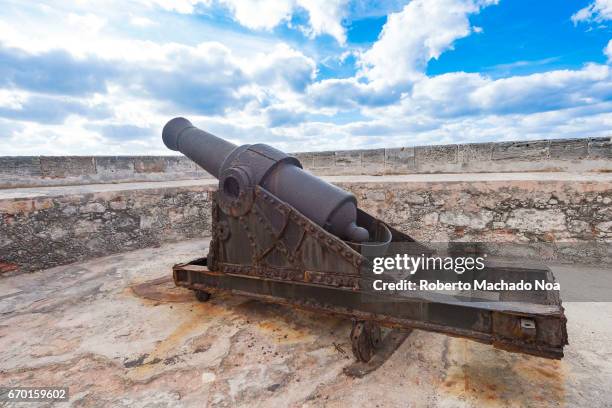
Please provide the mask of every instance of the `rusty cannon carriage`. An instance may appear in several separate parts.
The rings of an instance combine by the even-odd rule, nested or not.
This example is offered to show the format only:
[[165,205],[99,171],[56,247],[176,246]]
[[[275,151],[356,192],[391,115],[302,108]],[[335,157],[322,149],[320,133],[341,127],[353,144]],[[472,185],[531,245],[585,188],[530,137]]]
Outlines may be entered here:
[[[356,198],[351,194],[305,171],[297,159],[264,144],[238,146],[196,128],[185,118],[174,118],[163,129],[163,141],[168,148],[183,153],[219,180],[212,210],[212,235],[208,255],[173,267],[175,285],[194,290],[199,301],[206,301],[215,291],[225,291],[258,299],[337,315],[352,319],[353,327],[350,336],[353,352],[358,361],[367,362],[374,356],[392,353],[412,329],[421,329],[474,340],[507,350],[549,358],[561,358],[567,341],[566,320],[558,292],[549,290],[504,292],[484,291],[446,295],[373,290],[373,282],[380,277],[372,273],[372,256],[395,256],[401,251],[421,255],[432,254],[433,250],[358,208]],[[521,279],[538,279],[547,283],[555,283],[549,268],[490,264],[476,274],[491,281],[515,281]],[[381,338],[381,327],[393,328],[385,338]],[[414,279],[427,275],[423,270],[409,276]]]

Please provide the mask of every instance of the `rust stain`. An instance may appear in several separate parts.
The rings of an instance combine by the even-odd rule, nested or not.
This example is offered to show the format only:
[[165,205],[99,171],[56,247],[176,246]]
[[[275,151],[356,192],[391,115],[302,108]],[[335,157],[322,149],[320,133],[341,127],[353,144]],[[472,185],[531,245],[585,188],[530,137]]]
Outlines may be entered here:
[[448,365],[445,375],[441,383],[441,388],[444,392],[456,396],[459,400],[468,401],[477,406],[489,406],[493,407],[510,406],[519,406],[542,407],[552,405],[563,405],[565,398],[565,379],[563,362],[530,356],[511,353],[493,349],[485,345],[463,339],[454,338],[449,340]]
[[171,276],[167,276],[134,285],[130,287],[131,291],[137,296],[142,298],[159,302],[194,302],[194,296],[192,291],[184,288],[176,287]]
[[128,289],[128,293],[148,301],[152,301],[156,305],[160,303],[180,303],[174,307],[177,320],[181,322],[166,338],[158,342],[152,351],[146,350],[136,359],[123,366],[128,369],[127,374],[130,379],[139,381],[156,376],[164,371],[166,363],[177,360],[176,353],[194,339],[199,339],[197,346],[193,352],[201,352],[210,347],[210,343],[203,341],[210,336],[206,333],[211,321],[220,318],[224,318],[234,313],[231,306],[225,303],[225,297],[221,295],[216,296],[213,300],[203,303],[197,302],[192,291],[181,287],[176,287],[171,276],[168,276],[133,285]]
[[29,200],[14,200],[12,201],[7,201],[0,204],[0,213],[12,215],[22,214],[26,214],[34,210],[34,205],[33,201]]
[[273,338],[276,343],[289,344],[314,341],[321,333],[328,332],[343,321],[335,317],[283,305],[272,304],[253,300],[249,300],[237,306],[236,312],[244,317],[248,321],[254,322],[256,328],[265,334]]
[[54,202],[50,199],[38,199],[33,202],[33,208],[35,211],[38,210],[43,210],[51,208],[55,207],[54,206]]
[[[190,315],[187,320],[178,325],[170,335],[156,345],[153,351],[146,354],[140,363],[135,365],[128,375],[133,379],[144,379],[164,370],[164,364],[158,364],[174,357],[177,351],[190,341],[194,336],[203,335],[208,327],[207,322],[213,317],[223,317],[232,313],[228,308],[210,302],[194,304],[188,311]],[[177,312],[177,317],[184,316],[186,311]]]
[[527,358],[519,362],[515,365],[515,369],[523,372],[525,377],[535,382],[547,383],[547,385],[560,391],[562,390],[563,380],[563,362],[556,360],[551,360],[541,359],[534,357],[526,356]]
[[315,340],[314,336],[307,331],[307,330],[295,328],[283,320],[267,320],[257,324],[257,328],[266,333],[272,335],[274,340],[278,343],[285,344],[290,344]]
[[392,205],[396,197],[394,192],[390,190],[387,190],[385,193],[385,204],[390,205]]
[[19,269],[19,265],[17,264],[0,260],[0,274],[6,273],[9,272],[16,271]]
[[50,341],[40,345],[34,348],[29,352],[32,357],[38,358],[54,356],[59,356],[68,353],[73,350],[77,349],[81,343],[81,339],[76,338],[72,339],[55,338]]

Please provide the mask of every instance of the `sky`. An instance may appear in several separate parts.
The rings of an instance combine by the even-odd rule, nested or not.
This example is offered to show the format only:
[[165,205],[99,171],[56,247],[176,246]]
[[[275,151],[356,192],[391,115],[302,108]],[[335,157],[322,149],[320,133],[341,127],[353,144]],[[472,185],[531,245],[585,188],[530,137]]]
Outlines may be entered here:
[[170,154],[161,141],[161,129],[168,120],[178,115],[190,119],[196,126],[237,143],[266,143],[288,152],[334,150],[513,140],[610,136],[612,125],[612,0],[381,0],[46,0],[42,1],[0,0],[0,155],[103,155]]

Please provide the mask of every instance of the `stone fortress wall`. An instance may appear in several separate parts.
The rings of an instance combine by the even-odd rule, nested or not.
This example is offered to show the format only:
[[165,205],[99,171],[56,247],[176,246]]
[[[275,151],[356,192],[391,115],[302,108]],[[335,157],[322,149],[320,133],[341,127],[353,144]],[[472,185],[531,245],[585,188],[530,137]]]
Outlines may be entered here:
[[[517,251],[516,256],[565,262],[612,263],[612,143],[610,138],[597,138],[432,146],[295,154],[307,169],[356,194],[361,207],[423,242],[472,241],[495,243],[503,249],[507,243],[530,244]],[[216,181],[187,158],[171,156],[136,156],[114,157],[91,156],[87,157],[0,157],[0,273],[35,270],[124,251],[210,235],[210,214]]]
[[[381,149],[294,153],[305,168],[318,175],[387,175],[410,174],[452,173],[531,172],[609,172],[612,155],[610,138],[585,138],[581,139],[561,139],[513,142],[439,145]],[[211,176],[186,157],[178,156],[34,156],[0,157],[0,188],[31,187],[40,186],[97,184],[152,181],[166,181],[211,178]]]

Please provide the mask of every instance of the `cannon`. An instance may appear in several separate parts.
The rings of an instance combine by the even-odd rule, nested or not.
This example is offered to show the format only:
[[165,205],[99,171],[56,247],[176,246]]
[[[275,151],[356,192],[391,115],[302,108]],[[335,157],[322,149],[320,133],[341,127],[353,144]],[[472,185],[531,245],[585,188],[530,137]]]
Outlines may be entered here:
[[236,214],[240,214],[252,189],[257,185],[267,190],[305,215],[311,220],[340,238],[357,242],[368,241],[368,231],[356,224],[357,210],[357,202],[353,195],[304,171],[298,160],[268,145],[258,144],[238,146],[194,127],[186,118],[174,118],[164,127],[162,137],[165,144],[169,149],[181,152],[191,159],[220,181],[220,199],[224,208]]
[[[264,144],[236,145],[196,128],[185,118],[174,118],[164,126],[162,137],[167,148],[181,152],[219,180],[212,207],[212,234],[208,254],[173,266],[173,278],[176,285],[194,290],[199,301],[207,301],[215,292],[224,291],[257,299],[350,318],[354,324],[350,336],[352,350],[357,360],[356,373],[365,373],[379,365],[392,353],[413,329],[433,331],[490,344],[497,348],[549,358],[561,358],[567,341],[566,320],[558,292],[550,291],[495,293],[491,291],[442,295],[435,293],[382,292],[375,289],[374,282],[380,278],[372,273],[372,257],[390,257],[408,254],[412,256],[429,256],[437,252],[359,208],[355,196],[313,175],[304,169],[296,158]],[[512,281],[528,279],[554,283],[555,279],[548,268],[540,266],[515,266],[490,264],[468,278],[486,277],[489,281]],[[432,271],[418,270],[407,279],[417,280],[429,276]],[[383,278],[397,283],[396,276]]]

